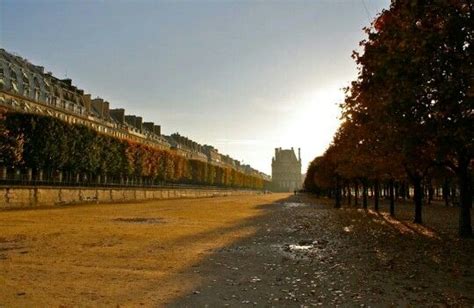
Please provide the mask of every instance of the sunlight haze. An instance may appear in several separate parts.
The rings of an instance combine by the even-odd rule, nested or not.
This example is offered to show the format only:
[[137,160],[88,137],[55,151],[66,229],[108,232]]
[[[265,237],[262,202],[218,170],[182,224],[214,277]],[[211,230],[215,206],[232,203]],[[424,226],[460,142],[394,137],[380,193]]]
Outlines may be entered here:
[[[160,124],[165,135],[176,132],[200,143],[213,145],[221,151],[270,175],[274,147],[302,148],[303,174],[310,160],[324,152],[337,128],[339,113],[338,105],[344,96],[342,90],[356,75],[356,67],[350,55],[364,37],[362,28],[384,8],[388,7],[389,1],[360,0],[330,1],[277,1],[263,2],[241,1],[86,1],[18,1],[2,0],[0,4],[0,45],[8,51],[18,53],[61,78],[66,76],[87,93],[104,98],[110,102],[112,108],[125,108],[127,113],[143,116],[144,120]],[[25,24],[23,18],[26,14],[31,22]]]

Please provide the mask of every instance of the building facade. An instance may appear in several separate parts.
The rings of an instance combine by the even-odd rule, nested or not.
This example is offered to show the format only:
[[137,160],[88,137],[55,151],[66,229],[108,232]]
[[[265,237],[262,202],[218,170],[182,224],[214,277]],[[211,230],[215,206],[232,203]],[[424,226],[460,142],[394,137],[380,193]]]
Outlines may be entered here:
[[272,190],[278,192],[292,192],[300,189],[302,184],[301,166],[301,152],[298,147],[298,156],[297,158],[293,148],[289,149],[275,148],[275,156],[272,160]]
[[72,84],[72,79],[61,79],[54,76],[49,72],[45,72],[44,67],[35,65],[23,58],[0,48],[0,107],[16,112],[33,113],[55,117],[71,124],[84,125],[100,133],[122,139],[130,140],[164,150],[168,150],[190,159],[205,161],[211,164],[232,168],[249,175],[253,175],[268,180],[269,176],[254,169],[247,165],[241,165],[239,161],[222,154],[212,146],[199,144],[177,133],[167,136],[161,134],[161,126],[151,122],[145,122],[141,116],[127,114],[123,108],[111,108],[110,102],[98,97],[94,98]]

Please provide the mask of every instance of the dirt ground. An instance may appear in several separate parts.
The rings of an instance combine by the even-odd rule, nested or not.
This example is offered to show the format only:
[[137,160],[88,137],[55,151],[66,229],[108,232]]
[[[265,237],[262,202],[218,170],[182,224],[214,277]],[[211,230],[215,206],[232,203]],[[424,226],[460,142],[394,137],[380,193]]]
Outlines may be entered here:
[[397,206],[397,220],[387,216],[385,204],[380,213],[353,208],[333,209],[328,200],[319,200],[306,195],[271,194],[267,195],[154,201],[145,203],[75,206],[47,209],[0,212],[0,306],[191,306],[309,306],[459,306],[472,307],[474,303],[474,240],[460,240],[456,239],[457,209],[431,205],[424,209],[424,226],[418,226],[411,223],[413,213],[411,204]]

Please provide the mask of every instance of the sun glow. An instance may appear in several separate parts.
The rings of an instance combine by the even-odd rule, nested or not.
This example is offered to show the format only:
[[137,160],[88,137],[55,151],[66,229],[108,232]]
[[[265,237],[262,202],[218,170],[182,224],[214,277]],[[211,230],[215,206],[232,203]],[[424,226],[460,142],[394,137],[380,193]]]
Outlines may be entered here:
[[303,172],[305,172],[308,164],[314,157],[323,153],[332,140],[333,136],[339,125],[340,110],[339,105],[344,100],[343,83],[326,87],[308,92],[300,97],[297,101],[297,106],[288,116],[287,128],[284,135],[282,136],[283,146],[293,146],[302,148]]

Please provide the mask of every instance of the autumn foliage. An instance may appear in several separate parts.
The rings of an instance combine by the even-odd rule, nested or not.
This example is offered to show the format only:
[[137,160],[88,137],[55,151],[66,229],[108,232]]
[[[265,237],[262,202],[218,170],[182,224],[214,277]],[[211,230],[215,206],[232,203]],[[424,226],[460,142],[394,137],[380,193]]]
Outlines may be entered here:
[[66,172],[70,174],[86,174],[90,176],[105,175],[110,177],[138,179],[148,184],[171,183],[206,185],[241,188],[262,189],[265,184],[264,180],[258,177],[243,173],[233,168],[214,165],[207,162],[196,160],[189,160],[169,150],[162,150],[143,144],[126,140],[121,140],[101,134],[82,125],[72,125],[58,119],[47,116],[2,111],[0,121],[0,152],[1,156],[0,165],[22,169],[29,168],[35,170],[56,170]]
[[474,86],[473,51],[474,26],[472,20],[474,3],[464,0],[443,1],[399,0],[392,2],[390,8],[383,11],[366,31],[368,38],[360,43],[362,52],[354,52],[353,57],[358,65],[358,77],[346,90],[346,97],[342,105],[342,123],[331,145],[324,155],[315,159],[309,167],[305,187],[309,190],[331,194],[336,198],[336,206],[340,206],[342,195],[348,196],[362,194],[363,206],[367,208],[367,193],[369,189],[373,192],[374,206],[377,211],[380,193],[390,199],[392,216],[394,213],[394,202],[397,197],[406,197],[408,190],[412,187],[415,210],[414,222],[422,223],[423,198],[431,198],[433,187],[442,186],[444,194],[448,196],[453,185],[459,193],[460,221],[459,234],[464,237],[472,236],[471,224],[473,157],[474,150],[473,135],[474,105],[473,90]]

